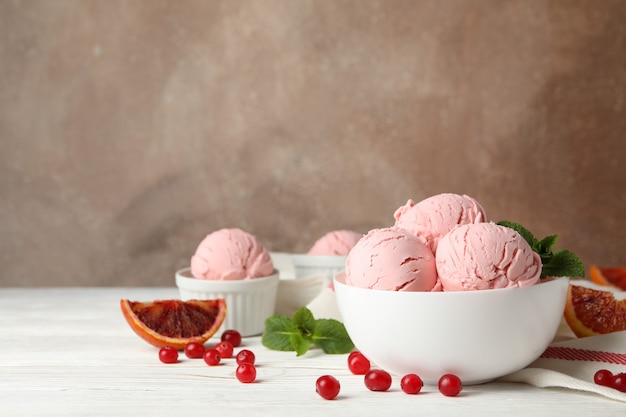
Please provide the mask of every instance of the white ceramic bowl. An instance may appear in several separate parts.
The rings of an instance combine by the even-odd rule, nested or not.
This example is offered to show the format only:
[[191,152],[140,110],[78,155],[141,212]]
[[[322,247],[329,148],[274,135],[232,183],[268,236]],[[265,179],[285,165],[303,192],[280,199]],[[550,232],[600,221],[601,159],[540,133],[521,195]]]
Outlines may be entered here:
[[279,274],[277,270],[270,276],[245,280],[236,280],[224,281],[195,279],[190,272],[190,268],[186,268],[176,272],[175,276],[180,295],[182,300],[197,299],[206,299],[225,298],[227,311],[224,323],[221,327],[218,334],[227,329],[236,329],[243,337],[258,335],[263,332],[265,319],[274,314],[275,305],[279,280]]
[[299,308],[307,305],[319,295],[328,281],[325,275],[318,274],[296,279],[280,279],[278,289],[275,310],[275,315],[286,315],[291,317]]
[[416,372],[427,384],[436,384],[440,376],[446,373],[454,373],[467,385],[486,382],[524,368],[540,356],[554,338],[561,322],[567,295],[568,278],[552,279],[529,287],[459,292],[401,292],[366,289],[345,285],[345,274],[339,274],[334,281],[335,294],[345,327],[357,349],[379,367],[399,376]]
[[318,255],[296,254],[291,257],[294,268],[294,271],[296,279],[312,275],[321,274],[326,275],[329,284],[332,281],[334,277],[345,269],[345,263],[348,256]]

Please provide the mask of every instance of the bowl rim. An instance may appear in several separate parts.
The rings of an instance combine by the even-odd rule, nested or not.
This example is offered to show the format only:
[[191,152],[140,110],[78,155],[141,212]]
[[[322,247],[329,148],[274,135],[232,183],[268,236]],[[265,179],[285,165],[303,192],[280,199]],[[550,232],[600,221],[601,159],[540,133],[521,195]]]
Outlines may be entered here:
[[319,255],[299,254],[295,254],[291,256],[292,265],[297,266],[303,266],[326,267],[345,267],[345,263],[347,259],[347,255]]
[[235,289],[244,288],[246,289],[260,287],[274,284],[278,285],[279,277],[279,271],[275,268],[272,274],[264,277],[253,278],[238,280],[208,280],[198,279],[192,276],[186,276],[185,273],[190,273],[190,267],[186,267],[176,271],[175,276],[175,280],[178,287],[186,290],[207,291],[218,291],[224,289]]
[[[444,296],[448,298],[453,297],[484,297],[490,294],[500,294],[515,291],[528,291],[542,285],[565,285],[569,284],[570,277],[550,277],[542,278],[533,285],[522,287],[514,287],[498,288],[478,290],[456,291],[397,291],[377,289],[373,289],[358,287],[350,285],[345,282],[345,271],[342,271],[333,277],[333,285],[347,288],[347,291],[361,291],[369,293],[389,294],[390,297],[426,297],[426,293],[430,297],[440,297]],[[390,294],[397,294],[396,296]]]

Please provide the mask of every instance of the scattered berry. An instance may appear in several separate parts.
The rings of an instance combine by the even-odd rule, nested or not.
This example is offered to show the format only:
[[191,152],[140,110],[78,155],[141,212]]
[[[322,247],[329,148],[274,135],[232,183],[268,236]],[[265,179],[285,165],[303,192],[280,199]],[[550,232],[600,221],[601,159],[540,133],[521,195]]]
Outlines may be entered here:
[[185,346],[184,351],[185,355],[189,358],[193,359],[202,358],[204,354],[205,350],[205,348],[203,344],[196,342],[190,342]]
[[236,372],[236,376],[239,381],[243,383],[249,383],[253,382],[256,378],[256,368],[252,364],[248,363],[242,363],[237,367]]
[[401,390],[407,394],[418,394],[421,390],[423,386],[423,382],[419,376],[415,374],[406,374],[401,380]]
[[251,351],[246,349],[242,349],[236,356],[236,360],[237,364],[248,363],[254,365],[255,361],[255,354]]
[[367,373],[370,369],[370,361],[361,353],[357,351],[353,351],[348,357],[348,366],[351,372],[356,375],[363,375]]
[[170,346],[164,346],[166,347],[162,347],[159,351],[159,358],[161,362],[166,363],[176,363],[178,359],[178,352],[174,347]]
[[242,340],[242,336],[241,335],[237,330],[230,329],[224,331],[221,336],[221,341],[227,341],[231,343],[233,347],[237,347],[240,346]]
[[599,369],[594,375],[594,382],[598,385],[609,387],[625,393],[626,393],[626,373],[619,373],[614,375],[610,370],[604,369]]
[[219,352],[221,357],[224,358],[231,358],[233,354],[234,349],[232,344],[230,342],[226,341],[222,341],[217,344],[214,348]]
[[439,391],[444,395],[453,397],[458,395],[462,389],[462,383],[459,377],[453,374],[445,374],[439,379],[438,384]]
[[621,392],[626,393],[626,373],[619,373],[613,377],[611,387]]
[[339,394],[340,388],[340,384],[338,380],[334,377],[330,375],[323,375],[318,378],[316,382],[316,392],[323,398],[327,400],[331,400],[335,398]]
[[219,364],[221,360],[221,356],[218,350],[216,349],[208,349],[203,353],[203,358],[206,364],[210,366],[214,366]]
[[594,381],[597,385],[606,386],[611,386],[611,385],[613,381],[613,376],[612,372],[606,369],[602,369],[597,371],[594,375]]
[[387,372],[383,370],[371,370],[366,373],[364,379],[365,384],[368,389],[372,391],[386,391],[390,388],[392,381],[391,375]]

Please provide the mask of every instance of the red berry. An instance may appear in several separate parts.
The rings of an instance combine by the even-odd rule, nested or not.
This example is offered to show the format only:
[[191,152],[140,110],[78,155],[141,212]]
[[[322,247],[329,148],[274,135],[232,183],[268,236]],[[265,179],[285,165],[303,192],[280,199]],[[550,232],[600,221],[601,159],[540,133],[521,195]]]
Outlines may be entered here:
[[255,361],[255,354],[251,351],[246,349],[242,349],[236,356],[236,360],[237,364],[248,363],[254,365]]
[[363,375],[367,373],[370,369],[370,361],[361,353],[357,351],[353,351],[348,357],[348,366],[351,372],[356,375]]
[[168,346],[164,346],[166,347],[162,347],[159,351],[159,358],[161,362],[166,363],[176,363],[178,359],[178,352],[174,347]]
[[224,358],[231,358],[233,354],[234,349],[232,344],[230,342],[226,341],[222,341],[217,344],[214,348],[219,352],[221,357]]
[[196,342],[190,342],[185,346],[184,351],[186,356],[193,359],[202,358],[205,350],[205,348],[203,344]]
[[227,341],[231,343],[233,347],[237,347],[240,346],[242,340],[242,336],[241,335],[237,330],[230,329],[224,331],[221,336],[221,341]]
[[457,396],[461,392],[462,388],[462,383],[459,377],[453,374],[445,374],[439,379],[438,386],[439,390],[443,395],[448,396]]
[[253,382],[256,378],[256,368],[252,364],[248,363],[242,363],[237,367],[236,372],[236,376],[239,381],[243,383],[249,383]]
[[207,349],[204,353],[203,358],[206,364],[210,366],[214,366],[219,364],[221,360],[221,356],[218,350],[214,349]]
[[613,377],[611,387],[622,392],[626,393],[626,375],[625,373],[622,373],[618,374]]
[[604,369],[602,369],[597,371],[594,375],[594,381],[597,385],[606,386],[611,386],[614,377],[611,371]]
[[334,377],[330,375],[323,375],[318,378],[316,382],[316,391],[321,397],[325,399],[330,400],[334,399],[339,393],[340,389],[340,384],[338,380]]
[[423,386],[423,382],[419,376],[415,374],[406,374],[401,380],[401,387],[402,391],[408,394],[418,394],[421,390]]
[[364,381],[367,388],[372,391],[386,391],[390,388],[392,381],[391,375],[387,371],[375,369],[369,371],[365,374]]

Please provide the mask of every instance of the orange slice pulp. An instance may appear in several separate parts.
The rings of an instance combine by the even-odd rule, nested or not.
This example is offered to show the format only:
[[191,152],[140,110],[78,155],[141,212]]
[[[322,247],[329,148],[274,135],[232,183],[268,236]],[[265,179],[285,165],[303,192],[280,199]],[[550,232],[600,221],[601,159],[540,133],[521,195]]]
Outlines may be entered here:
[[578,337],[584,337],[626,330],[626,300],[617,300],[612,292],[608,291],[601,291],[582,286],[573,285],[569,285],[564,317],[569,326]]
[[595,265],[591,265],[589,269],[591,280],[595,283],[601,285],[614,287],[626,291],[626,267],[622,266],[616,267],[599,267]]
[[145,302],[133,301],[122,299],[120,305],[124,317],[131,328],[137,335],[150,344],[157,347],[171,346],[179,350],[183,349],[190,342],[204,343],[217,332],[224,321],[226,313],[226,303],[224,299],[202,300],[160,300]]

